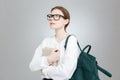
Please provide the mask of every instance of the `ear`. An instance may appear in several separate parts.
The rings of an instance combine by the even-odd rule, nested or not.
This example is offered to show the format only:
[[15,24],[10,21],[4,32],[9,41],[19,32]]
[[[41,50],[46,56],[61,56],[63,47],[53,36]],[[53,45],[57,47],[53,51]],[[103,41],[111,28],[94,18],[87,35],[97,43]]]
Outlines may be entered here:
[[69,19],[65,19],[64,25],[65,23],[65,25],[69,23]]

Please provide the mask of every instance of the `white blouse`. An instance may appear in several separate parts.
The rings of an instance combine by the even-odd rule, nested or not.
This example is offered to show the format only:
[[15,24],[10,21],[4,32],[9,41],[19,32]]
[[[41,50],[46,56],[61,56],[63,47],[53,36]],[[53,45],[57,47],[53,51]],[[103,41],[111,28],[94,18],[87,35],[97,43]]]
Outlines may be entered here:
[[[60,42],[57,42],[55,38],[55,36],[53,36],[45,38],[42,42],[38,47],[36,50],[31,62],[30,63],[29,68],[30,66],[31,71],[40,71],[42,73],[41,77],[44,78],[51,78],[55,80],[69,80],[73,74],[76,68],[77,64],[77,62],[80,52],[79,48],[77,44],[77,40],[75,36],[70,36],[69,40],[68,41],[66,51],[64,48],[66,38]],[[55,48],[57,48],[60,52],[60,59],[57,66],[51,66],[49,65],[45,56],[42,56],[42,49],[46,47]]]

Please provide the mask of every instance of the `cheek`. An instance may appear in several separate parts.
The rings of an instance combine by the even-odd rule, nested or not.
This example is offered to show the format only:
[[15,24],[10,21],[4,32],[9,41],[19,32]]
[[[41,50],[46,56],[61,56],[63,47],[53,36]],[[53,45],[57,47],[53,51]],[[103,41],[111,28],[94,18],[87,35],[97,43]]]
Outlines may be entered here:
[[56,29],[61,28],[64,26],[62,22],[58,21],[60,22],[55,22],[55,24],[50,24],[50,26],[52,29]]
[[60,27],[66,26],[65,25],[63,20],[59,20],[61,21],[57,22],[57,26]]
[[57,24],[56,22],[56,26],[60,27],[64,25],[63,24],[62,22],[58,22]]

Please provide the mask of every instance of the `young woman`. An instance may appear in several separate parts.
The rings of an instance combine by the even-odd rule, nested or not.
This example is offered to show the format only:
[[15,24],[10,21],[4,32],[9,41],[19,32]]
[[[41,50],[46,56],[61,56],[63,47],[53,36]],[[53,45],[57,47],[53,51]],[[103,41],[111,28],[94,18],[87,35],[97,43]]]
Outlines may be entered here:
[[[41,44],[40,44],[36,50],[34,55],[32,61],[31,61],[29,66],[32,71],[40,71],[42,74],[42,80],[69,80],[72,76],[76,68],[77,64],[77,60],[80,52],[79,48],[77,44],[77,40],[75,36],[72,36],[69,38],[66,50],[64,49],[65,41],[67,37],[69,34],[66,30],[67,27],[70,21],[70,17],[69,13],[64,7],[60,6],[57,6],[51,9],[51,14],[49,14],[48,13],[47,18],[49,22],[50,28],[54,30],[56,35],[48,37],[43,40]],[[50,53],[46,56],[42,55],[44,54],[43,48],[44,49],[46,48],[52,49]],[[57,63],[57,65],[53,65],[53,63]],[[49,49],[45,49],[47,50]]]

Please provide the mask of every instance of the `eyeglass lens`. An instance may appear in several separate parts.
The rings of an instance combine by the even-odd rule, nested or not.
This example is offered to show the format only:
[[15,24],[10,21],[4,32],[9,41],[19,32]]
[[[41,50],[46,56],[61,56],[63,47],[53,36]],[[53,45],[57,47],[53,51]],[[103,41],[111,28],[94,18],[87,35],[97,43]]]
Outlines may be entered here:
[[48,14],[47,17],[48,20],[51,20],[52,18],[57,21],[61,18],[59,17],[63,17],[65,20],[65,17],[61,15],[57,14],[53,14],[52,16],[52,14]]

